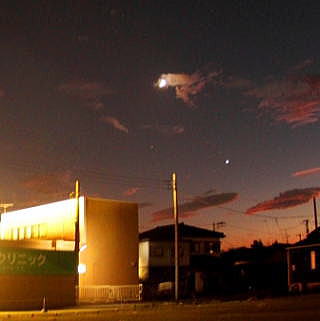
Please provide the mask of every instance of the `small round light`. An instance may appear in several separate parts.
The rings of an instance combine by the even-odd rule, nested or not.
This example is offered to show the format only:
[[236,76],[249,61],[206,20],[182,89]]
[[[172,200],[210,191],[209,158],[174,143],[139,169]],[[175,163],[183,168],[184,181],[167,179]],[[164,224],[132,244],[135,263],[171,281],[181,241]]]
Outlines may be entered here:
[[83,274],[86,273],[86,264],[84,264],[80,263],[78,266],[78,272],[79,274]]
[[163,88],[167,86],[167,80],[163,78],[160,78],[158,84],[158,86],[159,88]]

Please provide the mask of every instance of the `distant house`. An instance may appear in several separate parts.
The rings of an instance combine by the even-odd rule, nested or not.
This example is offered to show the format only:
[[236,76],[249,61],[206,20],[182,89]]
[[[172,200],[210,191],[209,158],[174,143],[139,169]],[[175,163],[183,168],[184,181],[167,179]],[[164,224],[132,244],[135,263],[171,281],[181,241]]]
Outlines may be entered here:
[[[180,223],[179,228],[180,260],[180,277],[181,293],[187,295],[193,292],[202,293],[205,289],[205,280],[207,276],[208,260],[220,256],[221,238],[226,236],[222,233]],[[139,235],[139,280],[145,284],[145,288],[151,285],[157,289],[161,288],[161,284],[171,284],[174,280],[174,225],[165,225],[144,232]]]
[[286,251],[288,244],[275,243],[270,246],[265,246],[254,242],[250,248],[242,248],[232,249],[222,254],[221,258],[220,283],[221,284],[220,291],[226,294],[239,294],[254,295],[277,294],[281,294],[286,292],[287,280]]
[[300,292],[316,288],[320,288],[320,227],[313,231],[303,240],[288,248],[287,249],[288,277],[288,288],[290,292]]

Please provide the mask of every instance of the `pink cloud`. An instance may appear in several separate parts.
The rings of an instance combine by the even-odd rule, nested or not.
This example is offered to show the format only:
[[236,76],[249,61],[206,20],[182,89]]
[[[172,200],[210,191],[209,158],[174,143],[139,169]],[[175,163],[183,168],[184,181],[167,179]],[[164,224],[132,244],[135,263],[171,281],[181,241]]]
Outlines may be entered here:
[[299,63],[292,68],[293,71],[298,71],[303,69],[313,64],[314,62],[314,60],[312,59],[307,59]]
[[236,76],[228,76],[222,81],[220,85],[226,88],[239,89],[245,89],[252,88],[253,84],[254,83],[250,80]]
[[102,100],[103,97],[110,95],[114,92],[103,83],[99,82],[94,82],[78,80],[74,80],[61,84],[58,88],[59,90],[69,95],[77,98],[85,102],[86,105],[91,108],[96,110],[104,107]]
[[297,206],[308,202],[314,197],[318,197],[320,194],[320,188],[317,187],[315,188],[295,189],[280,193],[280,195],[271,200],[264,201],[250,208],[245,212],[248,214],[254,214],[258,212],[261,212],[269,210],[280,209],[285,209]]
[[57,171],[59,172],[44,174],[39,174],[33,175],[29,177],[22,182],[22,185],[27,189],[34,192],[46,194],[61,193],[67,193],[73,191],[73,181],[72,177],[71,172],[67,171]]
[[133,187],[127,190],[123,193],[125,196],[132,196],[136,194],[136,193],[141,189],[137,187]]
[[170,136],[183,134],[185,130],[183,126],[181,125],[172,125],[174,126],[166,125],[145,125],[141,127],[144,129],[148,129],[153,130],[161,134]]
[[291,175],[294,177],[304,176],[309,175],[320,173],[320,167],[316,167],[318,168],[313,168],[300,171],[295,172]]
[[271,78],[263,86],[257,86],[245,92],[246,95],[254,97],[260,100],[258,107],[262,110],[271,112],[276,121],[285,122],[294,127],[300,126],[317,122],[319,119],[320,107],[320,76],[309,75],[309,76],[290,77],[278,80]]
[[128,134],[128,128],[122,124],[119,120],[113,117],[107,116],[105,116],[101,118],[101,121],[111,125],[112,126],[116,129],[120,131],[124,132]]

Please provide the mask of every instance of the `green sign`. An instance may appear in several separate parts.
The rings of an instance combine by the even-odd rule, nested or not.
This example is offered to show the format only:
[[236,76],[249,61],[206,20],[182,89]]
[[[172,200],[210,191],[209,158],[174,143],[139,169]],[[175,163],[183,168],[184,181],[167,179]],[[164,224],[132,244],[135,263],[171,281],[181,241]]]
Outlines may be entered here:
[[15,248],[1,247],[0,250],[0,274],[17,274],[40,275],[50,275],[73,274],[75,273],[75,256],[74,252],[66,251],[47,251],[43,250]]

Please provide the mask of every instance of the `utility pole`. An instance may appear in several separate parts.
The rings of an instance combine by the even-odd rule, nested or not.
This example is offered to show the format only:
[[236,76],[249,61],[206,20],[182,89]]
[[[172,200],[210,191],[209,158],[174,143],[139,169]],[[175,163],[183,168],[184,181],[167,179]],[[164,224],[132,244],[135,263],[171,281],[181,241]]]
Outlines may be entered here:
[[179,226],[178,212],[177,191],[177,183],[176,172],[172,173],[172,192],[173,204],[174,226],[174,236],[175,262],[175,300],[178,301],[179,299],[179,230],[178,232]]
[[310,234],[309,233],[309,221],[310,220],[307,219],[303,220],[304,225],[305,223],[306,231],[306,235]]
[[75,183],[75,196],[76,206],[75,233],[75,244],[74,248],[75,254],[75,274],[76,278],[75,282],[76,290],[77,291],[79,284],[79,275],[78,271],[79,259],[80,237],[79,215],[79,205],[80,187],[80,183],[78,179],[77,179]]
[[313,198],[314,213],[314,217],[315,229],[319,228],[318,227],[317,212],[317,206],[316,199],[314,196]]

